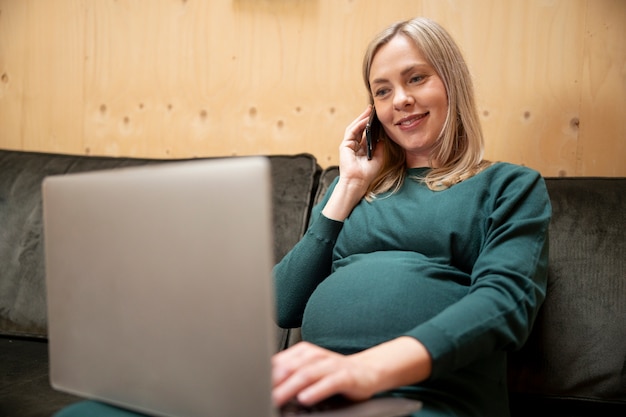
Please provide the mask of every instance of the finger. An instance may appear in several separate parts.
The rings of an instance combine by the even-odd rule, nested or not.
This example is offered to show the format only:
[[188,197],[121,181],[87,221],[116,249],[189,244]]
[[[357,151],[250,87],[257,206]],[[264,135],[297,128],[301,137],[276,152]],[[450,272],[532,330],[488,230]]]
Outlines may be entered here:
[[305,360],[312,356],[316,356],[322,354],[325,350],[317,346],[305,341],[302,341],[289,348],[278,353],[274,355],[273,360],[279,362],[286,361],[290,361],[298,359]]
[[274,355],[272,359],[272,381],[275,386],[281,383],[301,367],[313,361],[318,357],[323,354],[321,348],[306,342],[301,342],[289,348]]
[[365,384],[364,386],[360,373],[355,373],[355,370],[336,362],[334,362],[330,371],[320,376],[317,380],[301,390],[297,397],[298,401],[305,405],[312,405],[334,395],[340,394],[354,401],[361,401],[370,398],[374,392]]
[[368,106],[346,129],[344,136],[344,141],[351,141],[356,140],[360,142],[363,137],[364,130],[372,110],[372,106]]
[[343,394],[346,390],[348,382],[347,373],[342,370],[336,371],[325,374],[313,383],[304,388],[298,393],[297,398],[299,402],[305,405],[312,405],[337,394]]
[[[299,368],[280,384],[273,389],[273,395],[274,401],[277,405],[281,405],[293,398],[296,397],[300,400],[301,393],[307,389],[315,386],[321,380],[326,377],[334,371],[331,358],[326,358],[308,364]],[[316,394],[315,387],[312,391],[313,404],[319,398],[324,399]]]
[[[334,372],[337,368],[336,364],[343,356],[314,345],[306,343],[302,343],[291,348],[289,352],[284,352],[285,354],[275,358],[274,369],[276,373],[274,377],[273,396],[276,404],[280,405],[299,394],[303,389],[315,383],[326,375]],[[284,370],[277,370],[283,366]]]

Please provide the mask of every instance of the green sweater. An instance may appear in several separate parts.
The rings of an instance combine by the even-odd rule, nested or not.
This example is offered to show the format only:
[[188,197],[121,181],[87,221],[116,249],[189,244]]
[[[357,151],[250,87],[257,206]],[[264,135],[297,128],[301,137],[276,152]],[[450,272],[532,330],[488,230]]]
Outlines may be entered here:
[[509,413],[506,385],[506,351],[520,347],[526,339],[545,295],[548,257],[547,234],[551,211],[548,195],[542,177],[534,170],[506,163],[497,163],[471,178],[442,191],[433,191],[415,177],[425,176],[427,168],[409,169],[402,188],[394,194],[381,196],[371,202],[362,200],[343,223],[331,220],[320,213],[336,182],[313,212],[311,223],[304,237],[274,269],[279,326],[284,327],[302,327],[303,339],[337,352],[351,354],[403,335],[414,337],[428,349],[433,361],[433,373],[428,381],[398,390],[401,394],[419,397],[425,402],[425,410],[418,416],[443,415],[506,417]]

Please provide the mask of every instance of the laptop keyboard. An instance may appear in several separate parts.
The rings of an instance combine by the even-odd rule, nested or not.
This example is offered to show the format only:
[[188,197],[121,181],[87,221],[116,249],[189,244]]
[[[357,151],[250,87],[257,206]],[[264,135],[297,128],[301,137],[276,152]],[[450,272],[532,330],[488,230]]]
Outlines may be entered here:
[[311,406],[306,406],[300,403],[296,400],[293,400],[285,404],[280,410],[280,417],[303,416],[318,413],[344,409],[355,404],[351,401],[342,396],[335,396]]

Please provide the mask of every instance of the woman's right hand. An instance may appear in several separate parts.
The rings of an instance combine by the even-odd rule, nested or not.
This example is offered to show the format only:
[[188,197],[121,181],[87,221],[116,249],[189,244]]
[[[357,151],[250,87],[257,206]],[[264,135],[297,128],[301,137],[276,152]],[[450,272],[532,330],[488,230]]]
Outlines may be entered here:
[[344,137],[340,145],[339,166],[340,175],[339,180],[330,198],[322,212],[328,218],[339,221],[343,221],[364,196],[369,186],[382,167],[383,151],[383,146],[377,146],[374,150],[372,160],[367,160],[366,141],[364,131],[373,106],[368,106],[345,130]]

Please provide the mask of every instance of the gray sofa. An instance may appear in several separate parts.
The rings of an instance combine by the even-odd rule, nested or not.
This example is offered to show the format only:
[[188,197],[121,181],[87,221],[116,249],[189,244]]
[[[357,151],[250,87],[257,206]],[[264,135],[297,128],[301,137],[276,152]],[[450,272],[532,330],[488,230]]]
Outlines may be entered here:
[[[551,245],[549,291],[532,335],[523,349],[510,354],[509,383],[512,415],[593,416],[626,416],[626,238],[623,230],[626,225],[626,178],[546,178],[554,213],[550,231]],[[46,333],[46,317],[40,189],[43,178],[48,175],[164,162],[155,160],[58,155],[0,150],[0,417],[34,417],[47,416],[80,398],[54,391],[49,387]],[[313,156],[303,155],[271,156],[274,207],[275,259],[280,259],[297,241],[305,230],[311,207],[339,172],[335,166],[322,171]],[[297,331],[282,330],[276,342],[278,350],[297,340]]]

